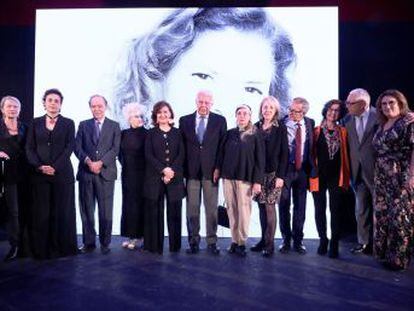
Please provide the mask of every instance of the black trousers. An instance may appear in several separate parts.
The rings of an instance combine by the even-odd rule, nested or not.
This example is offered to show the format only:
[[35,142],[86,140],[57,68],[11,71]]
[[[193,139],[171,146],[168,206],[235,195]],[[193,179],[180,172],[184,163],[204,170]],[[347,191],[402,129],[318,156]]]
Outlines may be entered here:
[[[293,239],[294,244],[301,244],[304,237],[303,230],[305,220],[308,177],[303,169],[297,171],[293,165],[289,165],[288,171],[282,191],[279,206],[279,220],[281,233],[285,243],[290,244],[291,240]],[[293,201],[293,214],[292,227],[291,224],[291,215],[290,211],[291,201],[291,197]]]
[[6,184],[4,189],[4,193],[5,197],[4,197],[7,209],[7,215],[6,230],[8,237],[9,242],[11,246],[19,246],[19,217],[18,194],[18,189],[17,184]]
[[33,252],[34,257],[42,259],[72,255],[77,253],[76,223],[75,212],[74,187],[74,183],[65,184],[59,183],[36,183],[32,185],[33,200],[32,211],[32,228],[33,232],[32,236]]
[[266,250],[273,251],[274,249],[274,239],[276,228],[276,213],[275,204],[263,204],[259,203],[259,212],[261,227],[261,231],[262,235],[261,242]]
[[327,239],[327,225],[326,212],[327,202],[326,193],[329,192],[329,205],[331,216],[331,241],[339,241],[340,237],[341,227],[340,229],[341,217],[341,202],[343,195],[343,190],[335,185],[327,185],[324,181],[320,179],[319,186],[319,191],[312,193],[314,199],[315,211],[315,220],[318,234],[321,239]]
[[100,245],[106,247],[110,245],[112,232],[113,211],[114,181],[107,181],[98,175],[94,175],[91,180],[84,181],[84,180],[79,181],[79,191],[80,213],[82,221],[83,239],[83,244],[90,247],[95,246],[96,235],[95,226],[95,206],[97,201],[98,208],[99,230],[99,237]]
[[[147,199],[146,202],[144,236],[144,249],[153,252],[163,253],[164,231],[164,195],[161,195],[158,200],[153,200]],[[181,221],[182,199],[171,202],[167,199],[167,223],[169,238],[169,250],[172,252],[178,252],[181,248]]]

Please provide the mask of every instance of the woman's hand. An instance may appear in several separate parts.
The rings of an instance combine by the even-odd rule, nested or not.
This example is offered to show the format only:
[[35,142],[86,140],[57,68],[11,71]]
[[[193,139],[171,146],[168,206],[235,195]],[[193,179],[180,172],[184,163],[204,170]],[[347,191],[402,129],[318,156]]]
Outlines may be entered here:
[[0,158],[2,159],[9,160],[10,158],[7,153],[3,152],[4,151],[0,151]]
[[53,176],[55,173],[55,169],[51,166],[47,165],[43,165],[38,168],[42,173],[46,175]]
[[276,188],[282,188],[284,184],[284,180],[280,178],[276,178],[275,185]]
[[255,195],[260,193],[261,191],[261,184],[258,183],[254,183],[252,187],[252,194]]
[[164,168],[162,172],[164,175],[166,177],[171,180],[173,177],[174,179],[175,172],[169,167],[165,167],[167,168]]

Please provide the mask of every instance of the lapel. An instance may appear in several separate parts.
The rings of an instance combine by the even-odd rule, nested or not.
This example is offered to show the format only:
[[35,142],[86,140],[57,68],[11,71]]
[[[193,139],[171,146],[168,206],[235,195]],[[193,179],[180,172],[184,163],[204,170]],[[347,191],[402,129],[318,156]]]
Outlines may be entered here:
[[359,144],[358,137],[356,130],[356,126],[355,117],[353,116],[351,116],[349,121],[349,125],[348,129],[349,131],[349,135],[353,137],[355,141]]
[[365,142],[371,131],[371,130],[375,124],[376,119],[376,115],[373,113],[372,108],[371,108],[369,113],[367,122],[365,130],[364,129],[364,134],[362,139],[360,145],[363,145]]
[[95,119],[93,118],[89,120],[88,127],[87,131],[88,131],[91,138],[92,143],[96,146],[97,144],[98,146],[98,141],[96,140],[95,131]]
[[188,125],[188,130],[194,142],[199,143],[196,134],[196,112],[194,112],[194,113],[190,115]]
[[102,125],[98,142],[98,148],[105,140],[106,142],[106,136],[108,132],[110,124],[109,123],[107,118],[106,117]]
[[214,127],[215,127],[215,123],[216,119],[213,113],[210,112],[210,114],[208,120],[207,127],[204,135],[203,142],[204,143],[209,139],[212,134]]

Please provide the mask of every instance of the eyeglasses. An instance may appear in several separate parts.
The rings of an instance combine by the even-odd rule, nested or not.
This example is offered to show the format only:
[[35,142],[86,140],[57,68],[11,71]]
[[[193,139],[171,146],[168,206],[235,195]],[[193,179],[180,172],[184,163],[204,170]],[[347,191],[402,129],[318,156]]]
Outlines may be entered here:
[[395,101],[389,101],[387,102],[381,102],[381,106],[384,107],[388,106],[387,105],[391,107],[395,107],[397,104],[397,102]]
[[365,101],[360,99],[361,100],[352,101],[354,102],[348,101],[346,101],[346,105],[351,106],[358,104],[362,105],[363,104],[365,105],[366,102]]
[[329,108],[328,111],[335,112],[340,112],[340,109],[335,109]]
[[295,110],[291,109],[290,112],[292,113],[301,114],[304,112],[301,110]]

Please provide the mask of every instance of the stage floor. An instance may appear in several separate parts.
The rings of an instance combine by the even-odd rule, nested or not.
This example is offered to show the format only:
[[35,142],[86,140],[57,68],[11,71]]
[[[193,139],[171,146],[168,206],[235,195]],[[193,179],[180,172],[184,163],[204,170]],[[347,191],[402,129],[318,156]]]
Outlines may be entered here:
[[[146,252],[121,249],[121,237],[113,237],[110,254],[102,255],[98,249],[92,253],[54,260],[38,261],[27,258],[0,264],[0,310],[96,310],[242,310],[414,310],[414,264],[405,272],[387,271],[368,255],[353,255],[349,253],[350,243],[340,243],[340,259],[331,259],[316,254],[318,240],[304,240],[309,253],[302,255],[292,252],[288,254],[277,253],[271,258],[263,258],[260,254],[249,252],[245,258],[240,258],[225,251],[231,241],[226,238],[219,239],[221,254],[216,256],[206,252],[204,243],[198,255],[185,254],[186,241],[183,237],[183,250],[179,253],[169,253],[167,238],[164,255],[151,254]],[[0,243],[0,257],[8,251],[8,243],[4,241]],[[253,244],[258,239],[251,239],[248,243]]]

